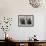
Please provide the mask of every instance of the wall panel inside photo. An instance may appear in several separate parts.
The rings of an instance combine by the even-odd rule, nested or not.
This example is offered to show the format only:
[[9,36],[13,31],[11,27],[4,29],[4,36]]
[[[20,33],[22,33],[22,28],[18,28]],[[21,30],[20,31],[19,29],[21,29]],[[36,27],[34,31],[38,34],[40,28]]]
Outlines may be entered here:
[[21,27],[33,27],[34,25],[34,16],[32,15],[18,15],[18,26]]

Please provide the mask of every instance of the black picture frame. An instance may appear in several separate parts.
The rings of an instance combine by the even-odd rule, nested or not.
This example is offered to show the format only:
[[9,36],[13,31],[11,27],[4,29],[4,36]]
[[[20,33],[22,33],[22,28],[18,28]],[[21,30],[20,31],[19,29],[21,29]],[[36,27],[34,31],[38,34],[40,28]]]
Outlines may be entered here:
[[21,27],[33,27],[34,25],[34,15],[18,15],[18,26]]

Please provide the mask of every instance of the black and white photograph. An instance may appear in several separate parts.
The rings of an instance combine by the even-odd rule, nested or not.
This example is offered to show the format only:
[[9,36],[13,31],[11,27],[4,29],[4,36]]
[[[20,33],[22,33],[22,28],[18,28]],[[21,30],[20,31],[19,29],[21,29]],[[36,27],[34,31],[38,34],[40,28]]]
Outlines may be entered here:
[[0,0],[0,46],[46,46],[46,0]]
[[32,15],[19,15],[18,18],[18,26],[23,27],[33,27],[34,25],[34,16]]

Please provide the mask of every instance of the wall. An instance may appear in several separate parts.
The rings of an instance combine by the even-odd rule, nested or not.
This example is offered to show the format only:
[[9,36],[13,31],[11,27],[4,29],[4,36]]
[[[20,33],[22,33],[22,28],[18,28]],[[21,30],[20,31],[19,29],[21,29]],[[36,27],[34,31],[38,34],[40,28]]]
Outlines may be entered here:
[[[0,15],[1,17],[6,16],[6,17],[12,17],[13,19],[12,25],[10,31],[7,32],[10,33],[11,35],[16,38],[17,40],[26,40],[29,39],[29,37],[32,37],[35,34],[37,35],[37,37],[39,40],[45,40],[45,35],[46,33],[45,33],[45,16],[44,15],[46,15],[45,11],[46,12],[46,8],[44,8],[45,6],[44,7],[40,7],[40,8],[34,8],[30,6],[29,1],[28,0],[0,0]],[[18,27],[18,15],[34,15],[34,27]],[[4,39],[2,36],[0,36],[0,39],[2,39],[2,38]],[[2,31],[0,31],[1,32],[0,35],[3,35],[1,34],[2,33]],[[4,34],[4,33],[3,33]],[[45,34],[44,33],[45,33]]]
[[46,39],[46,15],[45,17],[45,24],[44,28],[45,26],[44,31],[44,39]]

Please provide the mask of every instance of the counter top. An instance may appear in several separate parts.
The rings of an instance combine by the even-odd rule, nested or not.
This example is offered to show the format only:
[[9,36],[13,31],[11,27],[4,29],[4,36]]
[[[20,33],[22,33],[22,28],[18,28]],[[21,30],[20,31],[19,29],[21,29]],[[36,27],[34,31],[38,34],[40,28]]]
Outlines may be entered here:
[[39,42],[40,43],[41,42],[46,43],[46,40],[42,40],[36,41],[31,40],[33,41],[25,40],[17,40],[12,42]]
[[35,41],[31,40],[33,41],[25,40],[7,40],[5,41],[16,42],[22,42],[20,43],[24,42],[27,43],[28,42],[32,42],[37,43],[35,42],[39,43],[41,42],[42,43],[46,43],[46,40],[41,40]]

